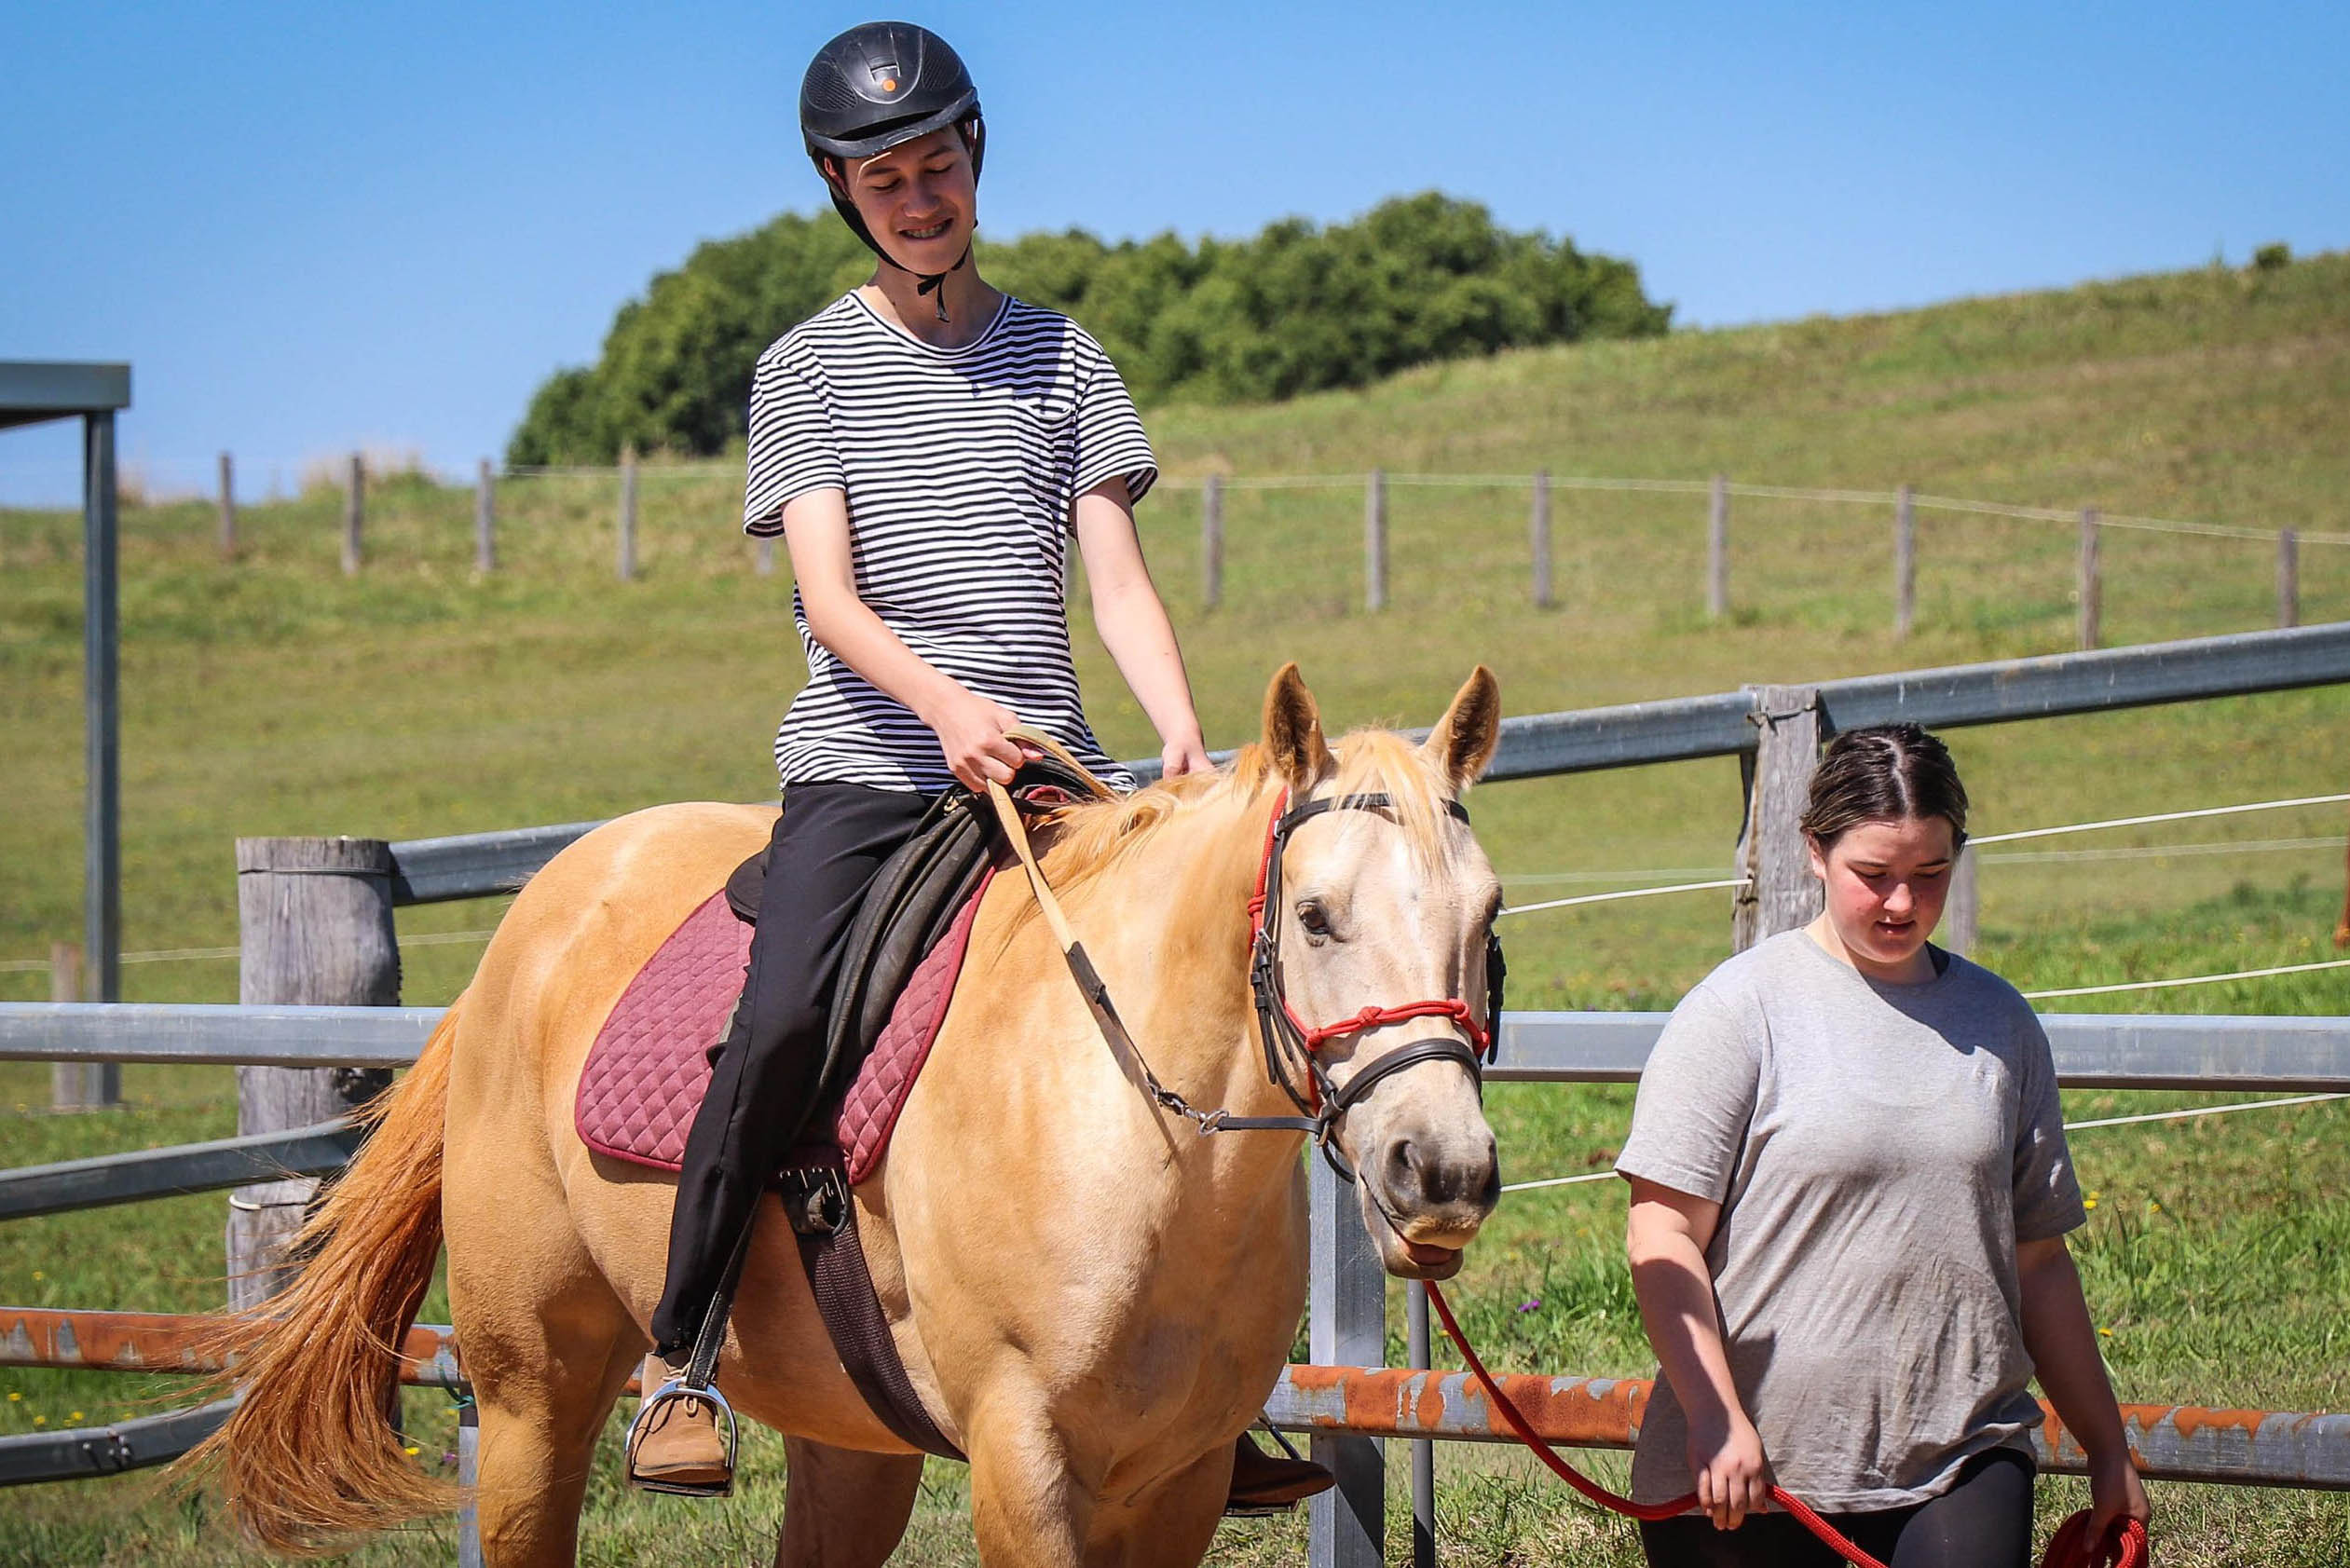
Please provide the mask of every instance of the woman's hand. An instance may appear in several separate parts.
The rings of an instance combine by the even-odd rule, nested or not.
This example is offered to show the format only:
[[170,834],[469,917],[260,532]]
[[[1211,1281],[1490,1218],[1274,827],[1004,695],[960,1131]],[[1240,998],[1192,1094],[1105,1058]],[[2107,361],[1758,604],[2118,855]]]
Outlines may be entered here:
[[1169,779],[1190,773],[1210,771],[1212,765],[1206,752],[1203,740],[1195,729],[1165,742],[1161,752],[1162,777]]
[[1748,1513],[1761,1513],[1767,1508],[1772,1477],[1759,1435],[1742,1412],[1731,1411],[1727,1425],[1707,1431],[1692,1419],[1686,1455],[1692,1474],[1700,1507],[1720,1530],[1735,1530]]
[[1019,724],[1018,716],[1001,704],[956,685],[949,695],[921,716],[936,737],[950,770],[963,784],[976,792],[983,792],[989,781],[1009,784],[1025,754],[1004,732]]
[[2132,1518],[2144,1524],[2150,1520],[2151,1507],[2143,1484],[2125,1449],[2117,1455],[2102,1456],[2092,1465],[2089,1476],[2092,1498],[2089,1537],[2092,1543],[2102,1542],[2116,1520]]

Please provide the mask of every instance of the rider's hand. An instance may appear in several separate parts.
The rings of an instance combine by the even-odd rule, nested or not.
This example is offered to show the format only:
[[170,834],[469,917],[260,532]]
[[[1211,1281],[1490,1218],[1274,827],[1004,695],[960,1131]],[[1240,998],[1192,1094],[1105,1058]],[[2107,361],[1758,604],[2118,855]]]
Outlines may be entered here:
[[2134,1519],[2144,1524],[2150,1520],[2151,1507],[2141,1480],[2125,1451],[2117,1456],[2100,1458],[2092,1464],[2089,1475],[2092,1505],[2088,1535],[2091,1543],[2101,1543],[2115,1521],[2123,1518]]
[[983,792],[989,781],[1009,784],[1025,754],[1004,732],[1019,724],[1018,716],[1001,704],[958,686],[953,695],[922,716],[935,733],[950,769],[960,782],[975,792]]
[[1164,744],[1161,756],[1163,778],[1170,779],[1186,774],[1211,770],[1212,765],[1208,757],[1202,738],[1195,732],[1168,740]]
[[1701,1510],[1710,1517],[1717,1529],[1735,1530],[1747,1514],[1766,1511],[1772,1477],[1759,1435],[1742,1412],[1730,1412],[1725,1430],[1704,1431],[1693,1420],[1686,1451]]

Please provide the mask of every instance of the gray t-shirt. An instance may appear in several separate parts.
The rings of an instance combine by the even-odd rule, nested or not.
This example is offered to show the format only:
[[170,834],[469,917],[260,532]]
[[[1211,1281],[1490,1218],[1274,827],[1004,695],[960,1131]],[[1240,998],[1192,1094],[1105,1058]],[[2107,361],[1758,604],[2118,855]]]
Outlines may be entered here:
[[[1998,1444],[2020,1445],[2041,1413],[2028,1387],[2034,1367],[2022,1343],[2015,1243],[2061,1235],[2086,1219],[2067,1149],[2050,1048],[2031,1008],[2007,982],[1955,955],[1933,980],[1904,987],[1872,982],[1797,930],[1775,936],[1721,964],[1675,1008],[1640,1079],[1633,1121],[1616,1170],[1723,1205],[1707,1253],[1733,1381],[1781,1485],[1823,1510],[1868,1511],[1916,1504],[1947,1490],[1964,1458]],[[1689,1492],[1685,1412],[1661,1377],[1642,1420],[1633,1471],[1634,1497],[1654,1503]]]

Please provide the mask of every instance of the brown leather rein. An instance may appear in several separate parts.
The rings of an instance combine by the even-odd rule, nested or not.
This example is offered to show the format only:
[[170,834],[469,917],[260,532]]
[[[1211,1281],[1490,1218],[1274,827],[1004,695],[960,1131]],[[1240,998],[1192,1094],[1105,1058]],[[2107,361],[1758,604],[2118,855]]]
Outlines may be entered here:
[[[1291,810],[1286,787],[1274,807],[1249,909],[1250,920],[1250,983],[1267,1075],[1304,1113],[1294,1116],[1241,1117],[1223,1109],[1204,1112],[1161,1082],[1119,1016],[1105,986],[1060,909],[1038,864],[1016,803],[1004,786],[991,781],[987,789],[996,813],[1076,982],[1105,1034],[1130,1055],[1155,1104],[1195,1124],[1201,1136],[1225,1131],[1302,1131],[1311,1136],[1335,1172],[1351,1182],[1355,1175],[1336,1148],[1338,1122],[1383,1080],[1425,1062],[1450,1061],[1463,1067],[1482,1094],[1482,1068],[1492,1057],[1506,968],[1497,936],[1487,934],[1486,1025],[1481,1026],[1467,1001],[1455,997],[1376,1007],[1319,1027],[1307,1027],[1290,1004],[1280,979],[1278,900],[1283,852],[1288,839],[1302,824],[1333,811],[1391,811],[1393,799],[1384,793],[1360,793],[1308,801]],[[1370,1064],[1338,1085],[1316,1052],[1329,1042],[1417,1017],[1449,1017],[1457,1030],[1413,1042]],[[1448,801],[1448,813],[1466,824],[1469,814],[1457,801]]]

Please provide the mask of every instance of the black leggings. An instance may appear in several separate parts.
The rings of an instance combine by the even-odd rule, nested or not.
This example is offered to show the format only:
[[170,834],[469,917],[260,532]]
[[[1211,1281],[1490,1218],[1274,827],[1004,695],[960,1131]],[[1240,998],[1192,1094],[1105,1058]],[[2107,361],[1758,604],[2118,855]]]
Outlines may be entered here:
[[792,785],[772,839],[743,993],[726,1039],[714,1052],[714,1074],[686,1142],[673,1214],[664,1291],[650,1326],[656,1349],[674,1359],[690,1344],[723,1284],[725,1273],[764,1188],[798,1139],[812,1111],[840,952],[868,886],[889,856],[910,837],[932,798],[851,784]]
[[[2029,1568],[2035,1462],[2020,1450],[2002,1447],[1967,1459],[1949,1491],[1922,1504],[1873,1512],[1823,1515],[1830,1524],[1889,1568]],[[1833,1568],[1844,1561],[1789,1514],[1774,1512],[1746,1518],[1735,1531],[1717,1531],[1705,1516],[1694,1513],[1640,1526],[1644,1552],[1651,1568]]]

